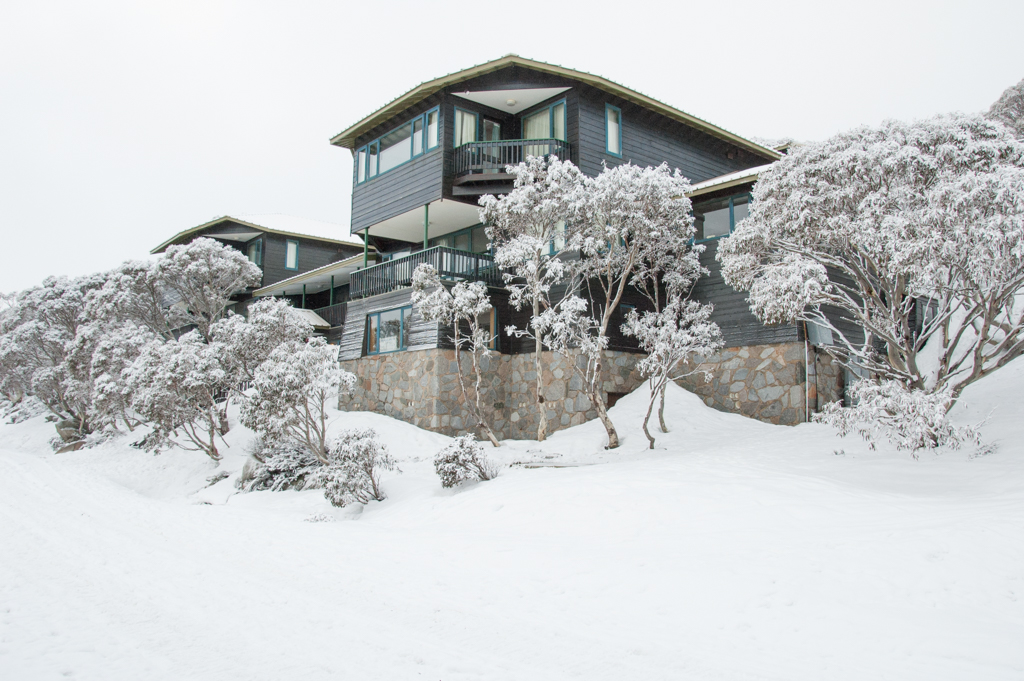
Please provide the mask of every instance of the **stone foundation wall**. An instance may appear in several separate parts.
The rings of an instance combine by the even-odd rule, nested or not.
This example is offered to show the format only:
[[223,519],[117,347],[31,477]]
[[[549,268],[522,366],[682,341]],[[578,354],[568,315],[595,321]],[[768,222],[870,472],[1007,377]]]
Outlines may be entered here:
[[[372,411],[389,415],[426,429],[450,435],[466,433],[472,421],[465,406],[452,350],[431,349],[396,353],[341,362],[342,368],[355,374],[358,379],[353,394],[340,397],[339,406],[344,409]],[[703,398],[707,406],[777,424],[793,425],[805,421],[805,349],[802,342],[725,349],[704,359],[702,367],[712,373],[712,381],[704,382],[702,373],[679,380],[680,385]],[[535,384],[533,353],[516,355],[493,355],[481,359],[484,380],[481,403],[499,439],[533,439],[536,435],[538,413],[533,391]],[[597,413],[566,359],[545,351],[543,355],[544,391],[549,433],[596,418]],[[609,393],[627,393],[646,383],[635,368],[642,355],[606,350],[602,379],[602,397],[606,399]],[[842,371],[827,355],[811,349],[810,398],[811,411],[842,396]],[[463,372],[473,381],[471,359],[463,356]]]
[[[780,344],[749,346],[726,349],[702,359],[702,369],[711,372],[711,382],[705,382],[703,373],[689,376],[679,381],[680,385],[703,398],[706,405],[719,410],[740,414],[774,424],[794,425],[805,421],[805,387],[809,387],[808,397],[812,413],[828,402],[842,397],[842,369],[828,356],[810,347],[811,372],[805,372],[805,347],[803,343]],[[809,374],[810,383],[804,383]]]
[[[355,374],[358,380],[353,393],[339,398],[339,406],[344,409],[373,411],[390,415],[426,429],[451,435],[466,433],[471,421],[459,383],[453,350],[431,349],[396,353],[341,362],[342,368]],[[484,377],[481,404],[499,438],[530,439],[535,437],[539,415],[534,395],[535,381],[534,354],[494,355],[480,359]],[[543,355],[544,393],[549,433],[598,417],[593,405],[582,390],[582,384],[565,358],[546,351]],[[607,350],[602,376],[603,399],[610,393],[629,393],[645,381],[634,368],[642,356]],[[471,358],[463,356],[464,375],[473,380]]]

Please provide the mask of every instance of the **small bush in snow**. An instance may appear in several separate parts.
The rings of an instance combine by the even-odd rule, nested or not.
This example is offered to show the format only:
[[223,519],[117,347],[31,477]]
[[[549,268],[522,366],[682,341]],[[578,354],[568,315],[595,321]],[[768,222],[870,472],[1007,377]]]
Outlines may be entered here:
[[380,486],[380,473],[385,470],[398,470],[396,462],[384,444],[380,442],[376,432],[370,428],[358,428],[344,431],[330,443],[327,455],[327,463],[319,465],[306,487],[324,488],[325,496],[334,506],[344,507],[352,503],[367,503],[372,500],[382,501],[386,496]]
[[496,477],[499,471],[498,467],[487,459],[483,446],[470,435],[464,435],[456,438],[436,454],[434,461],[435,470],[440,477],[443,487],[450,488],[469,480],[490,480]]
[[246,492],[261,490],[279,491],[288,490],[300,490],[308,487],[308,482],[313,475],[323,464],[305,447],[295,444],[279,444],[275,446],[269,446],[261,439],[257,439],[251,452],[253,457],[237,484],[238,488]]

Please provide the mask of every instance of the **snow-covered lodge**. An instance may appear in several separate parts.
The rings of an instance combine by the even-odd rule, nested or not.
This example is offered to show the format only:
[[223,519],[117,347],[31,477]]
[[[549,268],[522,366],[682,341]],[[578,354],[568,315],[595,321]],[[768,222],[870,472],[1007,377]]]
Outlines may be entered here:
[[[692,295],[715,306],[714,319],[722,329],[727,347],[706,361],[714,369],[712,381],[686,384],[712,407],[775,423],[796,424],[842,388],[836,369],[807,342],[805,330],[799,325],[764,326],[750,313],[744,295],[724,285],[715,257],[718,244],[746,214],[751,189],[761,169],[780,157],[780,153],[599,76],[510,55],[418,85],[334,136],[331,144],[351,151],[353,162],[351,233],[290,222],[274,226],[267,216],[226,218],[183,232],[154,250],[204,234],[236,245],[264,270],[264,282],[251,295],[286,296],[321,319],[318,325],[332,342],[340,343],[342,364],[360,378],[349,407],[386,413],[426,428],[454,435],[467,426],[446,329],[422,319],[410,303],[412,271],[421,263],[432,263],[445,278],[485,281],[495,307],[487,323],[496,331],[512,324],[524,328],[529,314],[511,309],[479,215],[477,201],[481,195],[506,193],[513,188],[505,167],[533,156],[553,154],[570,160],[589,176],[621,163],[679,168],[691,181],[698,240],[707,245],[702,259],[711,274],[697,282]],[[532,346],[499,332],[492,355],[484,360],[488,378],[485,401],[494,413],[492,424],[501,437],[531,438],[536,432]],[[568,427],[597,416],[569,368],[553,358],[545,366],[545,404],[550,428]],[[644,382],[634,367],[641,356],[629,337],[612,336],[602,393],[610,404]],[[639,296],[623,302],[621,313],[644,304]]]

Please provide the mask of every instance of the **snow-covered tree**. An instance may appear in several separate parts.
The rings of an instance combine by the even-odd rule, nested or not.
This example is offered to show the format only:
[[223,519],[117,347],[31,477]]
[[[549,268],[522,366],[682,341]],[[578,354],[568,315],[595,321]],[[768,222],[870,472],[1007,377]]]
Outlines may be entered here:
[[434,464],[435,470],[445,488],[450,488],[470,480],[479,480],[486,481],[495,478],[499,472],[499,468],[487,458],[483,446],[470,435],[458,436],[437,453],[434,458]]
[[[686,299],[680,292],[670,293],[669,301],[663,309],[648,311],[638,314],[635,310],[630,312],[623,327],[623,332],[638,339],[641,349],[648,354],[638,365],[638,369],[648,378],[650,386],[650,401],[643,423],[643,430],[653,450],[656,441],[649,431],[649,423],[655,402],[660,398],[658,414],[661,432],[668,433],[664,415],[665,393],[668,383],[698,372],[701,368],[694,360],[695,355],[707,356],[722,346],[721,330],[710,318],[714,306]],[[705,373],[705,379],[710,381],[710,373]]]
[[169,317],[171,313],[166,287],[161,280],[157,261],[129,261],[107,274],[103,286],[91,291],[87,303],[86,316],[91,322],[111,326],[129,323],[148,330],[156,336],[167,340],[174,339],[174,324]]
[[310,477],[306,486],[324,489],[326,498],[335,506],[343,507],[353,503],[365,504],[372,500],[383,501],[386,497],[380,483],[380,474],[386,470],[398,470],[397,463],[372,428],[357,428],[343,431],[333,439],[329,448],[326,463],[322,463]]
[[580,255],[566,264],[573,275],[572,293],[545,310],[534,323],[540,330],[545,344],[569,359],[606,430],[609,448],[619,447],[618,435],[602,399],[601,378],[610,325],[627,290],[642,280],[652,280],[655,288],[659,287],[658,275],[670,271],[693,280],[701,270],[698,250],[688,247],[694,231],[690,200],[685,196],[691,186],[678,170],[673,173],[665,163],[656,168],[626,164],[605,170],[595,178],[586,178],[582,188],[574,194],[576,204],[572,212],[576,217],[571,244]]
[[267,442],[273,444],[289,441],[302,444],[323,463],[328,463],[327,433],[329,405],[336,401],[339,390],[350,391],[355,383],[355,375],[341,369],[338,363],[338,347],[327,344],[323,338],[315,337],[302,344],[294,341],[281,344],[254,370],[253,393],[244,403],[240,417],[243,424],[255,431]]
[[[528,306],[531,310],[531,325],[551,303],[552,288],[562,283],[568,273],[564,259],[558,252],[565,244],[567,226],[572,224],[574,207],[578,204],[578,194],[583,187],[584,175],[571,163],[551,156],[548,161],[541,157],[528,157],[526,161],[506,169],[515,177],[513,192],[498,198],[487,194],[480,199],[480,218],[487,226],[487,232],[495,250],[495,264],[507,271],[505,275],[506,287],[510,293],[510,304],[518,310]],[[543,392],[543,344],[540,334],[532,327],[525,329],[508,328],[508,332],[534,339],[534,362],[536,377],[536,402],[538,413],[538,440],[545,441],[547,433],[547,412]]]
[[[489,353],[489,347],[493,339],[480,323],[480,317],[492,309],[485,283],[479,282],[458,282],[450,288],[442,283],[436,269],[431,264],[421,264],[414,270],[412,281],[412,301],[425,319],[451,327],[458,378],[464,401],[475,423],[486,436],[494,447],[500,446],[499,442],[483,412],[481,398],[483,378],[480,366],[480,357]],[[468,351],[471,358],[475,380],[471,399],[462,367],[463,351]],[[463,326],[468,330],[468,334],[463,332]]]
[[259,366],[269,358],[277,347],[287,344],[301,344],[311,337],[314,331],[312,325],[285,300],[273,298],[265,298],[249,305],[246,316],[230,314],[214,323],[211,328],[211,335],[222,349],[225,364],[234,371],[238,382],[252,381]]
[[[1024,290],[1024,147],[1006,128],[980,116],[949,115],[912,123],[890,121],[877,128],[860,128],[793,151],[762,174],[756,186],[750,215],[718,249],[724,278],[734,288],[748,291],[751,310],[766,324],[803,320],[830,329],[838,344],[825,348],[842,364],[883,381],[895,381],[910,396],[948,395],[947,410],[966,386],[1024,354]],[[893,409],[914,400],[882,401],[879,395],[896,393],[891,385],[878,393],[861,392],[859,413],[867,414],[874,403]],[[864,330],[864,338],[847,336],[845,325],[833,323],[839,313]],[[937,445],[944,437],[935,429],[927,443]],[[823,416],[834,423],[834,409]]]
[[257,436],[250,449],[251,458],[247,463],[236,483],[237,488],[245,492],[263,490],[274,491],[297,490],[306,489],[310,485],[314,475],[321,467],[323,463],[306,447],[296,442],[284,442],[271,445]]
[[993,103],[988,112],[989,117],[1002,123],[1011,129],[1019,141],[1024,139],[1024,79],[1018,83],[1006,89],[997,101]]
[[172,443],[186,449],[202,451],[215,461],[221,458],[215,440],[224,433],[219,402],[232,388],[231,376],[222,365],[219,348],[204,341],[198,331],[192,331],[175,340],[164,342],[154,341],[146,346],[124,374],[133,410],[154,428],[146,443],[148,449],[157,449]]
[[163,290],[167,292],[170,321],[176,327],[194,325],[204,339],[211,342],[211,326],[223,316],[233,294],[260,284],[262,277],[261,269],[251,262],[238,250],[225,246],[210,238],[199,238],[187,244],[168,247],[164,257],[157,261],[155,268],[156,278]]

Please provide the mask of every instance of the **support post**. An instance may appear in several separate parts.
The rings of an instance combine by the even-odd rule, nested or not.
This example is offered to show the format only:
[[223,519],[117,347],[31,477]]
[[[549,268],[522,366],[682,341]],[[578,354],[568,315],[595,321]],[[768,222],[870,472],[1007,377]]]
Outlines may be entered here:
[[334,305],[334,298],[335,280],[335,276],[331,274],[330,292],[329,301],[329,305],[332,306]]
[[306,284],[303,284],[302,295],[302,303],[301,305],[302,309],[306,309]]
[[363,268],[365,269],[368,264],[368,230],[363,233],[364,248],[363,251]]
[[429,203],[424,205],[424,233],[423,248],[425,251],[428,247],[429,239],[428,233],[429,217]]

